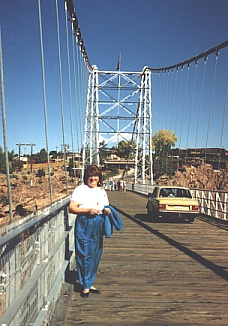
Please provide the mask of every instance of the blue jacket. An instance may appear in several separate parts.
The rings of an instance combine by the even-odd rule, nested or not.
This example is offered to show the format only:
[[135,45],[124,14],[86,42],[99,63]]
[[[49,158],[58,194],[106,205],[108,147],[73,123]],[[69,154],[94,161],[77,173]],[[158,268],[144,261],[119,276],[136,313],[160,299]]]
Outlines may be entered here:
[[104,207],[107,208],[109,208],[111,211],[110,215],[105,215],[104,222],[104,234],[106,238],[110,238],[112,233],[113,233],[113,228],[117,230],[121,230],[123,226],[123,224],[121,218],[119,214],[111,205],[108,205]]

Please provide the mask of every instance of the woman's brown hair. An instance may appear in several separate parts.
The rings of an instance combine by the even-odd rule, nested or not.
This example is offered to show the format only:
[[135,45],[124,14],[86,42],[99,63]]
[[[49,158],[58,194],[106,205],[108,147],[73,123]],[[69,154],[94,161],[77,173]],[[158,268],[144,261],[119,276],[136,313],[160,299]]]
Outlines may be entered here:
[[102,174],[98,166],[94,165],[90,165],[90,167],[89,165],[85,171],[84,176],[84,184],[86,184],[87,186],[88,178],[91,176],[97,176],[99,177],[98,186],[101,186],[102,184]]

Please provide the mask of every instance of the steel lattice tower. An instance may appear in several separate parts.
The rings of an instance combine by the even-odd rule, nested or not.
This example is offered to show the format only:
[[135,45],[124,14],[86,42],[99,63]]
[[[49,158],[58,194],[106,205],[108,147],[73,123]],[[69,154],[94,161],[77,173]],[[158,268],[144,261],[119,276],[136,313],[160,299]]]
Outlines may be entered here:
[[88,86],[86,110],[86,117],[84,134],[83,157],[83,176],[85,167],[90,164],[94,164],[99,165],[100,161],[99,154],[100,144],[105,145],[113,146],[113,142],[117,145],[121,140],[128,141],[133,140],[136,145],[134,149],[135,153],[134,176],[134,182],[146,183],[146,181],[153,184],[152,161],[151,102],[151,71],[146,67],[140,72],[104,71],[99,71],[97,67],[93,66],[89,75]]

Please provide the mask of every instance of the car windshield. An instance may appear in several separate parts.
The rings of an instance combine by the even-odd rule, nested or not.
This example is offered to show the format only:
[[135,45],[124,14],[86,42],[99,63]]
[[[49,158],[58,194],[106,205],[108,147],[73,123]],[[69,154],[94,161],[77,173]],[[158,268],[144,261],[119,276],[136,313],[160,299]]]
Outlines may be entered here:
[[189,189],[172,188],[163,188],[160,190],[159,197],[173,197],[184,198],[182,197],[188,198],[192,198],[191,194],[189,190]]

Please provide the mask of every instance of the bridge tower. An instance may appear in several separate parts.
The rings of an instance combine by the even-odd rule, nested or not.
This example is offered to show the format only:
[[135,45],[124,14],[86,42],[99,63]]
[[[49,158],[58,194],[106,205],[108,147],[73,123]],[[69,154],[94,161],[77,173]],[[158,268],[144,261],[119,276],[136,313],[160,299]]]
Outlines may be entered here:
[[105,146],[109,148],[115,146],[116,148],[121,140],[131,142],[134,153],[134,183],[153,183],[152,162],[151,102],[151,73],[150,69],[146,67],[140,72],[106,71],[100,71],[93,65],[89,75],[88,84],[85,124],[83,151],[83,173],[86,166],[90,164],[100,165],[100,149]]

